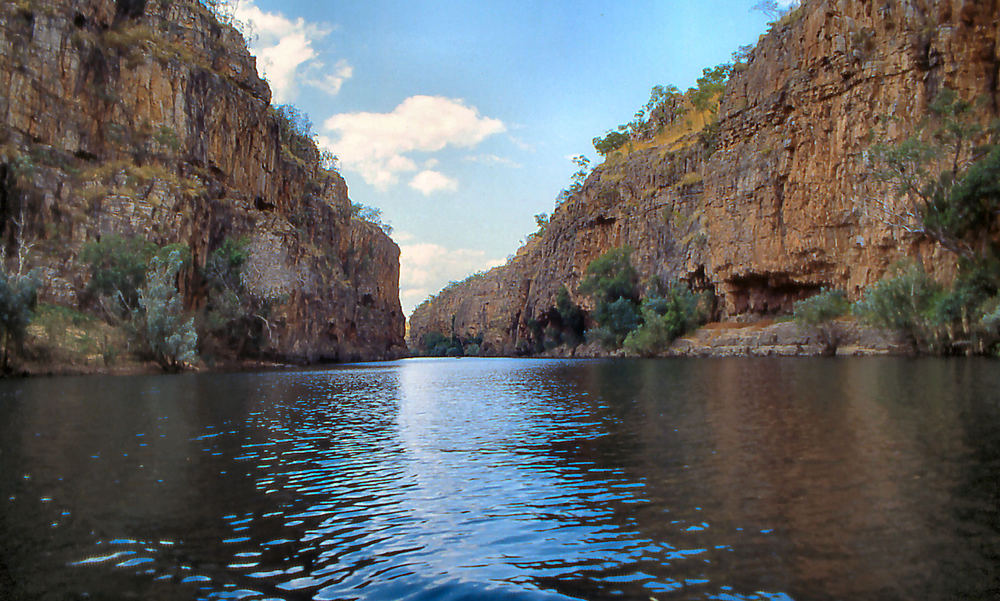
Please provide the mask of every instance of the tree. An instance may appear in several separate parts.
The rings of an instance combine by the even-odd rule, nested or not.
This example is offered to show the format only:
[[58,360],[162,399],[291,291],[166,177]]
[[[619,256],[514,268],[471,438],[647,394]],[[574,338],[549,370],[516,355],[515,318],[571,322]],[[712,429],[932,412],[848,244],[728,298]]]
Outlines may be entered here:
[[800,0],[792,0],[780,2],[774,0],[760,0],[750,10],[755,11],[762,12],[773,21],[776,21],[793,10],[799,7]]
[[709,111],[713,116],[717,113],[719,106],[719,100],[732,73],[734,67],[726,62],[711,69],[707,68],[703,69],[703,76],[697,79],[697,87],[689,90],[688,95],[693,106],[699,111]]
[[4,373],[8,373],[10,369],[10,359],[12,355],[20,351],[24,341],[28,326],[37,303],[38,280],[32,272],[26,275],[10,274],[0,270],[0,346],[2,346],[2,360],[0,360],[0,369]]
[[622,343],[630,353],[647,356],[659,353],[667,349],[672,341],[706,321],[708,316],[702,301],[702,296],[693,292],[686,285],[675,283],[666,287],[662,295],[652,296],[643,300],[641,307],[642,325],[629,334]]
[[591,296],[596,303],[608,303],[623,297],[636,302],[637,296],[638,275],[630,260],[632,249],[628,246],[610,249],[589,264],[578,288],[579,292]]
[[86,243],[81,250],[78,260],[87,265],[90,276],[86,289],[89,293],[110,299],[116,309],[107,308],[117,317],[127,314],[138,307],[138,289],[145,280],[147,264],[156,251],[156,245],[140,236],[127,238],[114,234],[104,236],[98,240]]
[[138,290],[138,308],[132,311],[132,333],[145,354],[167,371],[179,371],[185,365],[197,360],[197,337],[193,317],[185,319],[182,302],[176,286],[177,275],[185,261],[181,249],[171,249],[166,258],[155,256],[151,259],[144,283]]
[[1000,147],[997,143],[997,124],[988,126],[977,116],[973,104],[960,98],[954,90],[944,89],[930,105],[929,115],[909,138],[897,143],[882,142],[872,145],[868,152],[868,167],[875,179],[887,184],[891,194],[889,198],[874,196],[863,199],[861,209],[864,214],[897,230],[928,238],[960,257],[973,262],[984,256],[995,254],[994,241],[1000,227],[996,221],[1000,211]]
[[248,242],[245,238],[236,239],[226,238],[219,247],[210,254],[202,271],[208,288],[208,300],[205,312],[204,331],[210,334],[238,356],[250,351],[255,352],[260,351],[270,334],[270,324],[268,320],[275,298],[260,298],[249,291],[243,281],[243,270],[249,257]]
[[629,136],[619,131],[610,131],[603,137],[595,137],[592,141],[595,149],[600,155],[605,156],[625,145],[629,140]]
[[637,306],[638,275],[630,260],[632,249],[628,247],[622,247],[609,250],[588,265],[585,276],[578,287],[579,292],[589,295],[595,301],[592,316],[600,327],[587,332],[588,339],[597,340],[607,347],[620,346],[625,336],[639,325],[640,318]]
[[838,332],[833,320],[849,312],[851,305],[844,291],[833,289],[822,289],[819,293],[811,297],[796,302],[793,307],[793,319],[801,325],[813,329],[826,347],[827,353],[833,354],[838,343]]
[[537,230],[530,234],[528,238],[539,238],[544,235],[549,223],[549,216],[545,213],[539,213],[534,216]]
[[351,208],[351,217],[359,220],[374,224],[384,231],[387,235],[391,235],[393,228],[388,222],[383,221],[381,209],[358,203],[352,203]]

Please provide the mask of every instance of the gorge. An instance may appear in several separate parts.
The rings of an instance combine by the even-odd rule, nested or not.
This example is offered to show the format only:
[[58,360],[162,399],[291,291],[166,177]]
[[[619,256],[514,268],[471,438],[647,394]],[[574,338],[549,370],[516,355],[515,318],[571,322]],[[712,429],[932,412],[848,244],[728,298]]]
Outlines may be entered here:
[[212,254],[228,240],[242,242],[242,282],[251,298],[267,300],[266,335],[257,355],[288,363],[392,358],[402,355],[404,321],[399,301],[399,248],[377,225],[357,218],[344,181],[285,107],[272,107],[270,87],[260,78],[243,36],[198,2],[149,0],[24,0],[0,6],[0,137],[0,234],[8,265],[20,256],[19,270],[38,269],[40,301],[90,311],[99,311],[88,285],[91,277],[78,258],[85,245],[114,237],[143,239],[156,245],[181,244],[189,250],[190,261],[180,274],[177,284],[187,311],[204,310],[209,298],[204,269]]
[[716,121],[705,128],[690,126],[686,135],[650,135],[620,152],[612,152],[554,212],[545,226],[504,265],[450,286],[416,309],[410,320],[410,344],[417,347],[421,337],[433,332],[478,340],[483,354],[508,355],[522,352],[535,333],[558,321],[556,308],[559,291],[565,285],[573,302],[590,311],[594,302],[576,290],[589,264],[610,249],[630,247],[640,280],[680,281],[713,297],[716,320],[755,320],[789,313],[793,303],[827,288],[842,290],[855,300],[903,257],[919,257],[928,270],[944,278],[956,270],[956,258],[925,239],[892,228],[863,208],[865,199],[889,193],[864,162],[876,131],[901,141],[926,114],[928,105],[946,88],[967,99],[985,98],[984,113],[996,117],[998,97],[997,7],[994,2],[953,1],[861,2],[817,0],[807,2],[777,21],[733,70],[719,102]]

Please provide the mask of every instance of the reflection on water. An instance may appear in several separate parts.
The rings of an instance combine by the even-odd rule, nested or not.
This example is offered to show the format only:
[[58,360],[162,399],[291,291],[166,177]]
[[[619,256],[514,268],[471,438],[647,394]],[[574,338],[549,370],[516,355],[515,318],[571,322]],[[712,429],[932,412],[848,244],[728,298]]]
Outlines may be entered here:
[[593,362],[464,359],[406,361],[312,372],[164,377],[48,379],[0,383],[0,598],[27,599],[766,599],[992,599],[1000,595],[1000,373],[990,361],[751,359]]

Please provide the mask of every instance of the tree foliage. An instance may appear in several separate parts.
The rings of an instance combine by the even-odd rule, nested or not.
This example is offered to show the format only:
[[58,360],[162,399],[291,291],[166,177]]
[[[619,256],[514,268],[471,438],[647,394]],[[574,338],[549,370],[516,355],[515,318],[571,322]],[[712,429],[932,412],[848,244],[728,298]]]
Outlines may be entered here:
[[8,274],[5,270],[0,272],[0,345],[2,345],[2,360],[0,360],[0,369],[4,374],[10,371],[10,358],[21,350],[30,321],[37,303],[38,280],[32,272],[26,275]]
[[997,218],[1000,213],[1000,147],[997,143],[998,126],[985,124],[974,109],[973,104],[960,98],[954,90],[944,89],[931,104],[928,117],[917,128],[913,135],[899,142],[878,142],[868,152],[869,169],[876,179],[887,184],[891,194],[890,198],[870,197],[863,202],[862,210],[871,217],[899,230],[928,238],[967,261],[995,253],[995,240],[1000,229]]
[[796,322],[809,326],[819,326],[848,313],[851,306],[844,291],[835,289],[822,289],[820,292],[810,297],[796,302],[793,307],[793,317]]
[[352,203],[351,208],[351,218],[374,224],[384,231],[387,235],[391,235],[393,230],[392,226],[387,222],[383,220],[381,209],[374,207],[358,203]]
[[624,348],[631,353],[646,356],[654,355],[667,349],[673,340],[708,320],[708,312],[702,297],[683,284],[676,283],[667,287],[663,295],[654,296],[644,299],[641,305],[642,325],[627,335],[623,342]]
[[269,319],[272,307],[277,299],[258,297],[246,287],[243,276],[245,265],[249,258],[248,241],[244,238],[226,238],[219,247],[210,254],[202,271],[208,291],[203,323],[203,332],[222,344],[225,348],[237,356],[260,353],[270,336],[270,324]]
[[90,294],[112,298],[119,314],[126,314],[138,307],[138,290],[144,281],[148,262],[157,250],[156,245],[141,237],[124,237],[114,234],[102,236],[99,240],[86,243],[79,254],[79,261],[87,266],[90,277],[86,289]]
[[850,312],[851,306],[844,291],[835,289],[822,289],[820,292],[810,297],[796,302],[793,307],[793,319],[799,324],[813,330],[824,345],[826,354],[833,354],[838,344],[839,332],[833,320]]
[[578,291],[591,297],[594,302],[594,309],[591,315],[599,327],[587,332],[587,339],[601,342],[605,347],[620,346],[626,335],[638,326],[640,319],[637,303],[638,275],[630,260],[632,249],[627,246],[608,250],[588,265],[585,275],[578,287]]
[[589,264],[584,277],[579,284],[578,291],[592,297],[596,304],[609,303],[621,298],[637,301],[638,275],[631,262],[632,249],[628,246],[610,249]]
[[176,248],[169,251],[166,257],[154,256],[150,261],[145,280],[138,292],[138,307],[132,313],[131,325],[134,337],[144,354],[168,371],[179,371],[184,365],[197,361],[197,345],[198,339],[193,318],[184,316],[182,300],[176,286],[177,276],[185,262],[182,251]]

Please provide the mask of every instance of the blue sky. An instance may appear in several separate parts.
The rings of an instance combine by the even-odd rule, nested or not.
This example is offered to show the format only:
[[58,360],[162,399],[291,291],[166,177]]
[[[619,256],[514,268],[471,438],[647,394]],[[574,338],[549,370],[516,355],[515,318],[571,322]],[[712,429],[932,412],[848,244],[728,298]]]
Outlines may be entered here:
[[534,228],[534,214],[552,211],[555,199],[575,169],[569,158],[582,153],[597,162],[590,139],[627,121],[647,99],[652,85],[673,84],[683,89],[692,85],[703,69],[727,61],[740,45],[755,43],[766,27],[767,16],[751,9],[757,0],[650,1],[437,1],[433,2],[240,0],[235,6],[236,19],[251,26],[251,51],[258,56],[258,66],[272,86],[275,104],[294,104],[310,116],[319,142],[337,154],[353,201],[381,208],[401,249],[401,298],[405,312],[451,281],[504,262]]

